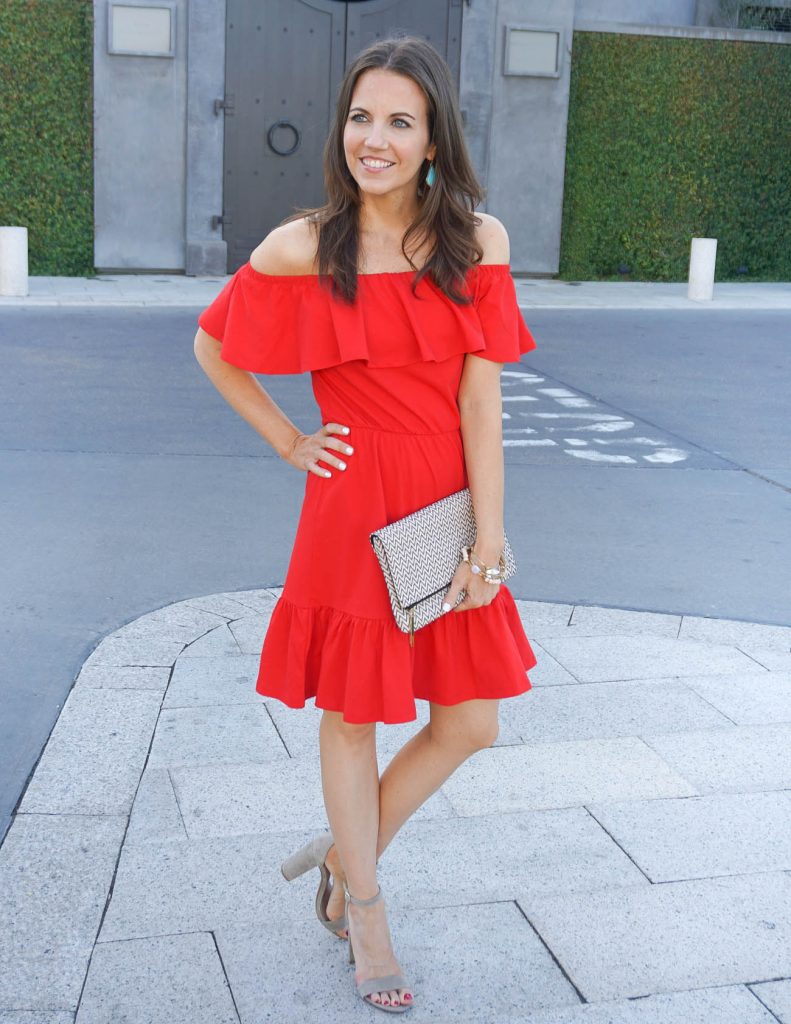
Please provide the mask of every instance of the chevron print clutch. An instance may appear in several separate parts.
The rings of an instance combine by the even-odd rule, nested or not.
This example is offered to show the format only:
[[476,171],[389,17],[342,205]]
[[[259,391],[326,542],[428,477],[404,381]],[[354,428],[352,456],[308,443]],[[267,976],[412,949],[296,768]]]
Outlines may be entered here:
[[[410,645],[414,646],[414,632],[442,615],[442,604],[451,581],[461,561],[461,547],[475,543],[476,529],[470,488],[463,488],[369,534],[373,549],[382,569],[396,623],[400,629],[410,635]],[[506,535],[503,552],[505,567],[503,579],[509,579],[517,570],[512,549]],[[456,604],[464,599],[465,591],[461,591]]]

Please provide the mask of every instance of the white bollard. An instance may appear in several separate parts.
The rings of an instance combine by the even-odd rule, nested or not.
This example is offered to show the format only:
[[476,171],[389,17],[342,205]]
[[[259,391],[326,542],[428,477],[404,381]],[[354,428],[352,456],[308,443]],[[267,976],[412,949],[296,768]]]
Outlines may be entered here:
[[713,292],[716,258],[717,238],[692,238],[691,245],[688,286],[688,299],[700,301],[712,300]]
[[28,227],[12,226],[1,226],[0,231],[0,296],[28,296]]

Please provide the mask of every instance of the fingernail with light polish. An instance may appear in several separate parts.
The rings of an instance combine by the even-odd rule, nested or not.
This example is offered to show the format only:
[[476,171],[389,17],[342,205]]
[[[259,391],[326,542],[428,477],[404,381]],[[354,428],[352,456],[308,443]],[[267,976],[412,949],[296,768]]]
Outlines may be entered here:
[[442,607],[443,612],[447,612],[451,610],[451,605],[446,602],[443,602]]

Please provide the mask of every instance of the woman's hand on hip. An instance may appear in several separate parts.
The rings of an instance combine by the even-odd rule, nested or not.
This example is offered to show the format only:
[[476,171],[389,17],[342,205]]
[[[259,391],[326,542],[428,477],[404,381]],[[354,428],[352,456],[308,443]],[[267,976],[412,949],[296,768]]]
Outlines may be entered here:
[[353,448],[345,441],[332,435],[337,434],[348,435],[350,427],[329,421],[313,434],[297,434],[288,450],[283,456],[283,460],[298,469],[313,473],[322,478],[332,477],[331,471],[318,464],[320,460],[342,472],[346,469],[347,463],[340,455],[347,456],[353,454]]

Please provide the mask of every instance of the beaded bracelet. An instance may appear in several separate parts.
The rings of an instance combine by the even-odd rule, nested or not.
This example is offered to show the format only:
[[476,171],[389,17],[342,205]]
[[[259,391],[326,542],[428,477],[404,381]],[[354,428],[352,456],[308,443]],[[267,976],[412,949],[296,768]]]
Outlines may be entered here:
[[471,546],[466,545],[461,548],[461,556],[464,561],[469,563],[472,573],[478,575],[488,583],[496,585],[502,582],[506,567],[503,553],[501,551],[497,566],[489,566],[482,562],[473,551]]

